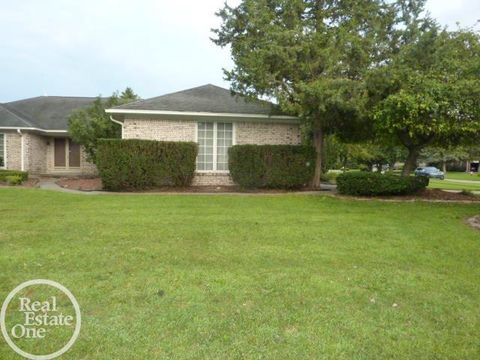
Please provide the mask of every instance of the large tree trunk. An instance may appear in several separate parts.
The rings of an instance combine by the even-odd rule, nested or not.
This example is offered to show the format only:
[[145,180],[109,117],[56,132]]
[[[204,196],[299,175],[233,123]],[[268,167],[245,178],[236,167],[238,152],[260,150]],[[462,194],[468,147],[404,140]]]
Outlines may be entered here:
[[323,149],[324,137],[322,129],[317,129],[314,133],[314,145],[316,152],[315,170],[314,175],[312,182],[312,187],[318,189],[320,188],[321,184],[322,165],[323,161]]
[[402,173],[402,176],[409,176],[411,172],[415,169],[417,165],[417,161],[420,154],[420,148],[419,148],[413,147],[415,148],[409,148],[408,151],[408,155],[406,160],[404,166]]

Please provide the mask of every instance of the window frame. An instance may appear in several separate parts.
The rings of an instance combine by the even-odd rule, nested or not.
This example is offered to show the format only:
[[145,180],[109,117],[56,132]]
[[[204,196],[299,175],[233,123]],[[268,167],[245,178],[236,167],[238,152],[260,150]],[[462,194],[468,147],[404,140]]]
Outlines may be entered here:
[[211,173],[228,174],[231,172],[228,170],[217,170],[217,127],[218,123],[228,124],[232,124],[232,146],[236,145],[236,126],[235,122],[223,121],[200,121],[200,120],[195,123],[195,142],[199,145],[198,133],[198,129],[199,123],[213,123],[213,170],[198,170],[197,167],[198,154],[195,162],[196,166],[195,172],[200,173],[213,174]]
[[0,169],[7,169],[7,144],[6,133],[0,132],[0,135],[2,135],[3,143],[4,144],[0,144],[2,146],[3,150],[3,164],[4,165],[0,166]]

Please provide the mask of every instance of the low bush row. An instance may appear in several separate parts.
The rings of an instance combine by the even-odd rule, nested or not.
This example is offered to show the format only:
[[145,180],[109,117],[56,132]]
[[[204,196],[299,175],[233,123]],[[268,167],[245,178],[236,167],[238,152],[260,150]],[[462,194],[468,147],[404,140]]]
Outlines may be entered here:
[[245,188],[277,188],[292,189],[299,188],[306,185],[311,181],[314,171],[315,150],[311,147],[304,146],[284,145],[237,145],[229,148],[229,165],[230,173],[234,182]]
[[188,186],[192,181],[194,174],[198,149],[196,143],[190,142],[165,142],[145,140],[136,140],[104,139],[99,141],[96,158],[96,164],[105,189],[114,191],[135,189],[139,190],[159,186]]
[[429,183],[429,179],[426,177],[416,177],[410,176],[404,177],[397,175],[366,172],[348,172],[340,175],[336,178],[338,192],[341,194],[359,196],[403,195],[413,194],[427,187]]

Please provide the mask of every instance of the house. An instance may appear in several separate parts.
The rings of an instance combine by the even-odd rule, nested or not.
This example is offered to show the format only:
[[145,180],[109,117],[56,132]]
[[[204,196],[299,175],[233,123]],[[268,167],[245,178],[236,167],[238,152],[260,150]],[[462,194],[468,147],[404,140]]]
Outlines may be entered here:
[[[301,144],[300,119],[280,113],[275,105],[267,101],[247,99],[238,95],[234,95],[228,90],[211,84],[123,105],[106,110],[112,120],[122,126],[122,139],[143,139],[165,141],[190,141],[199,143],[199,154],[197,160],[197,169],[193,185],[228,185],[232,184],[228,169],[228,148],[236,144]],[[87,162],[82,148],[68,137],[68,116],[72,111],[90,105],[95,98],[40,97],[0,105],[0,137],[0,147],[3,140],[3,156],[6,169],[23,169],[35,174],[87,175],[95,172],[95,167]]]
[[273,104],[266,101],[256,100],[248,100],[240,96],[233,96],[230,90],[212,85],[205,85],[199,87],[131,103],[105,110],[111,116],[111,120],[121,124],[123,139],[142,139],[166,141],[193,141],[199,144],[196,175],[192,185],[232,185],[228,168],[228,147],[238,144],[301,144],[300,119],[280,113]]
[[96,98],[44,96],[0,104],[0,168],[26,171],[32,174],[53,175],[90,175],[95,174],[96,170],[95,166],[87,161],[82,146],[72,141],[68,135],[68,117],[75,110],[90,106]]

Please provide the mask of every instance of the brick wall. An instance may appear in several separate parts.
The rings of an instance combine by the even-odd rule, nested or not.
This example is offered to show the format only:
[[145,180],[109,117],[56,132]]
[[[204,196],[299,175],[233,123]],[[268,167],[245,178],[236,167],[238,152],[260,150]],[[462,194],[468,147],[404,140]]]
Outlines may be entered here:
[[[132,119],[125,119],[124,123],[123,134],[123,139],[139,139],[163,141],[195,141],[196,133],[197,121],[187,121]],[[292,124],[274,123],[235,122],[235,144],[290,144],[295,145],[301,143],[301,134],[299,125]],[[195,186],[225,186],[234,185],[229,174],[221,173],[197,173],[192,184]]]
[[6,165],[7,169],[14,170],[21,170],[21,137],[19,134],[11,132],[12,133],[5,133],[6,149]]
[[143,120],[127,119],[124,121],[123,134],[123,138],[128,139],[139,139],[165,141],[195,141],[196,126],[196,122],[192,121],[181,121],[159,120]]
[[268,123],[244,122],[236,123],[236,144],[241,145],[247,144],[268,145],[297,145],[301,143],[301,134],[299,125],[293,124]]
[[33,174],[42,174],[46,173],[47,165],[47,142],[48,138],[40,135],[29,133],[24,133],[24,153],[25,169],[29,172]]
[[192,182],[192,186],[231,186],[235,185],[229,174],[223,173],[196,173],[196,174]]

